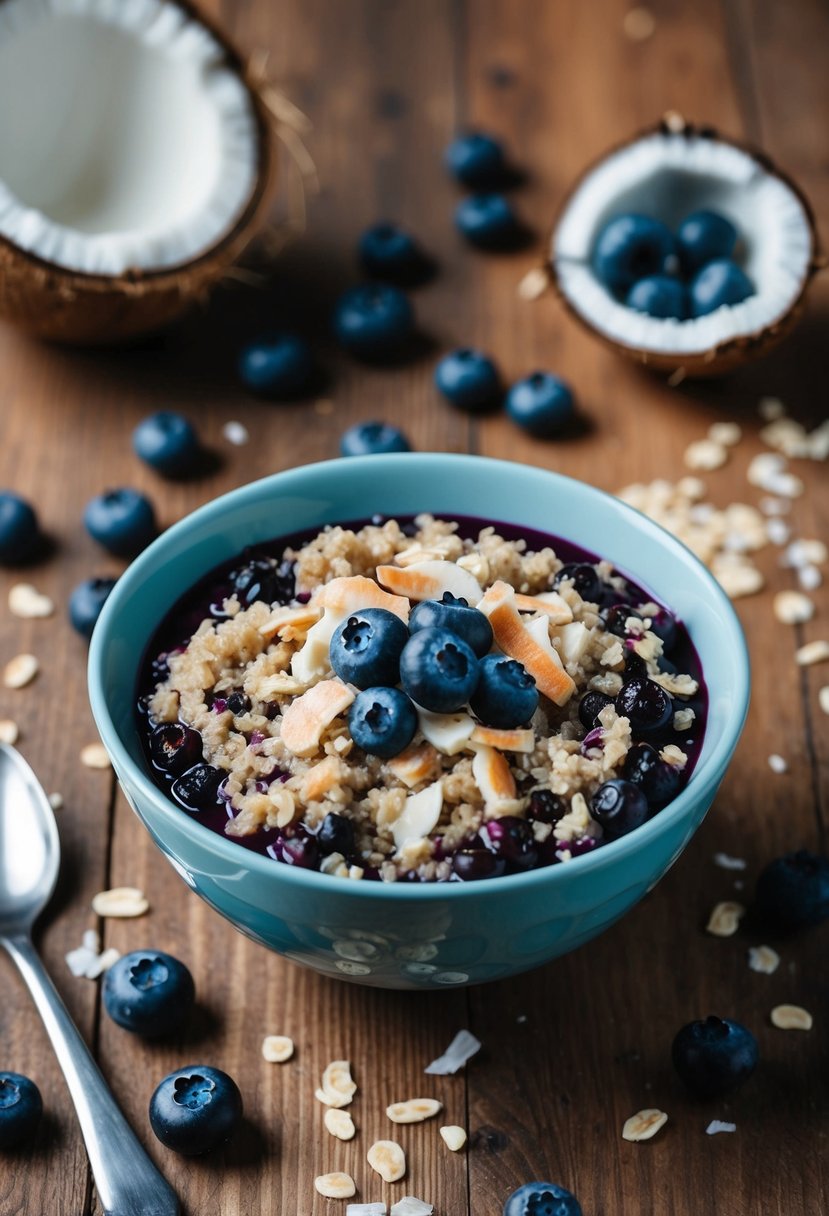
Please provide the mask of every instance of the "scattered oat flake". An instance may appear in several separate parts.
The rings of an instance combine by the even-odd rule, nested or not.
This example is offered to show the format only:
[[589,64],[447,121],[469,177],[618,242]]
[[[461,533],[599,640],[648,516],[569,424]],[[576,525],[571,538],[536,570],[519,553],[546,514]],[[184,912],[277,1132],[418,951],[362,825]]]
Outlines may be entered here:
[[780,546],[784,545],[789,539],[791,532],[789,525],[780,517],[776,516],[768,519],[766,529],[769,540],[774,544]]
[[634,42],[645,41],[652,37],[656,29],[656,21],[654,15],[649,9],[640,6],[628,10],[623,19],[623,31],[626,37]]
[[813,1023],[812,1015],[808,1011],[801,1007],[789,1004],[782,1004],[773,1008],[770,1015],[771,1022],[775,1027],[785,1030],[798,1030],[807,1031],[812,1029]]
[[102,770],[108,769],[111,765],[110,757],[102,743],[92,743],[87,745],[81,750],[80,757],[82,764],[88,768]]
[[64,799],[61,793],[55,791],[48,795],[48,800],[52,809],[56,811],[62,809],[64,805]]
[[110,947],[101,954],[89,965],[84,973],[85,978],[92,979],[96,979],[111,967],[121,956],[120,951],[113,947]]
[[768,758],[768,764],[770,769],[777,774],[785,774],[788,770],[788,764],[784,757],[778,754],[771,754]]
[[97,893],[92,900],[92,910],[101,918],[134,918],[144,915],[149,909],[149,902],[141,889],[130,887],[118,887]]
[[788,546],[781,564],[796,568],[814,564],[819,565],[825,564],[829,558],[829,551],[823,541],[812,539],[797,539]]
[[736,446],[742,437],[742,431],[738,423],[727,421],[713,423],[708,432],[708,437],[712,442],[727,447]]
[[227,441],[235,446],[241,446],[247,444],[250,438],[248,430],[241,422],[235,421],[229,421],[222,426],[222,434]]
[[16,689],[23,688],[33,680],[39,671],[39,663],[35,656],[27,653],[23,653],[16,656],[7,663],[4,670],[4,683],[6,687]]
[[720,443],[716,443],[709,439],[703,439],[691,443],[686,450],[684,456],[684,462],[688,468],[697,471],[712,471],[721,467],[726,463],[728,456],[726,448]]
[[631,1116],[625,1121],[622,1131],[622,1138],[628,1141],[635,1142],[651,1139],[664,1126],[668,1119],[668,1115],[664,1112],[657,1109],[644,1109]]
[[100,935],[97,929],[92,928],[85,931],[82,938],[82,943],[85,948],[97,955],[101,950],[101,942]]
[[789,624],[796,624],[803,623],[811,619],[815,612],[814,604],[806,595],[801,592],[790,590],[779,592],[774,596],[773,605],[774,616],[782,623]]
[[349,1105],[357,1089],[350,1072],[350,1062],[345,1060],[335,1060],[328,1064],[323,1073],[321,1085],[315,1092],[317,1099],[325,1105],[339,1108]]
[[820,639],[804,644],[795,653],[795,662],[801,666],[808,666],[829,660],[829,640]]
[[460,1030],[444,1053],[428,1065],[425,1069],[425,1073],[432,1075],[449,1075],[455,1073],[469,1061],[480,1049],[482,1045],[480,1041],[467,1030]]
[[8,599],[9,609],[13,615],[25,619],[47,618],[54,614],[54,603],[48,596],[40,593],[31,583],[17,583],[10,588]]
[[541,297],[548,289],[550,282],[548,271],[543,267],[534,267],[523,276],[518,285],[517,293],[520,298],[526,301],[533,301]]
[[394,1123],[403,1124],[421,1122],[437,1115],[443,1108],[442,1103],[436,1099],[428,1098],[415,1098],[389,1105],[386,1109],[387,1116]]
[[367,1160],[369,1164],[386,1182],[391,1183],[402,1179],[406,1171],[406,1161],[405,1154],[402,1148],[397,1142],[389,1140],[378,1140],[368,1149]]
[[829,685],[821,687],[818,693],[818,702],[821,709],[825,714],[829,715]]
[[433,1216],[434,1210],[434,1206],[413,1196],[404,1196],[391,1207],[390,1216]]
[[314,1186],[318,1193],[327,1198],[342,1199],[352,1197],[356,1192],[356,1186],[350,1175],[342,1172],[333,1172],[315,1177]]
[[730,937],[737,932],[740,919],[745,915],[746,910],[741,904],[731,901],[723,901],[714,906],[705,929],[709,934],[720,937]]
[[83,945],[68,952],[65,956],[65,960],[72,974],[76,977],[83,977],[90,963],[97,957],[97,951],[93,951],[88,947]]
[[796,577],[799,585],[802,590],[806,592],[810,592],[815,590],[822,585],[823,579],[822,575],[817,566],[809,565],[797,567]]
[[732,1133],[736,1131],[736,1125],[735,1123],[712,1119],[705,1130],[707,1135],[715,1135],[721,1133]]
[[747,863],[745,859],[734,857],[722,852],[719,852],[714,854],[714,863],[723,869],[735,871],[742,871],[746,869]]
[[0,742],[13,746],[19,740],[19,729],[18,725],[14,720],[8,719],[0,719]]
[[757,947],[750,947],[748,953],[748,961],[750,969],[756,972],[766,974],[773,974],[779,966],[781,956],[772,948],[765,945]]
[[439,1132],[444,1142],[451,1151],[456,1152],[460,1151],[466,1143],[467,1139],[467,1135],[466,1131],[463,1127],[456,1125],[446,1125],[440,1127]]
[[269,1035],[264,1038],[262,1045],[262,1055],[267,1062],[276,1063],[283,1063],[289,1060],[294,1054],[294,1043],[290,1037],[282,1035]]
[[324,1126],[331,1135],[343,1141],[348,1141],[354,1138],[356,1130],[352,1117],[348,1111],[329,1106],[324,1112]]
[[791,505],[788,501],[768,496],[764,496],[760,501],[759,506],[762,513],[771,517],[778,517],[788,513],[790,510]]

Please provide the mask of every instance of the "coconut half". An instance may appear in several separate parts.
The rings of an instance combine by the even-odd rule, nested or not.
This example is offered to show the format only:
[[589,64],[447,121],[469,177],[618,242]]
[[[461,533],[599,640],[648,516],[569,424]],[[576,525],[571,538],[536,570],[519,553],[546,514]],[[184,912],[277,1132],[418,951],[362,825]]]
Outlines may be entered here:
[[[659,126],[610,153],[585,173],[566,200],[552,236],[549,270],[560,296],[578,319],[617,350],[653,368],[691,375],[712,375],[726,371],[779,341],[795,322],[813,273],[822,265],[812,211],[801,191],[764,156],[706,129],[696,129],[674,115]],[[737,259],[755,285],[756,294],[741,303],[693,320],[657,319],[631,309],[618,302],[593,273],[591,258],[600,231],[611,218],[627,211],[655,216],[674,230],[685,216],[701,207],[718,211],[732,221],[741,237]]]
[[267,112],[235,52],[187,3],[162,0],[0,0],[0,110],[7,118],[0,126],[0,315],[35,334],[59,340],[92,343],[122,340],[169,322],[222,276],[248,243],[270,199],[276,157]]

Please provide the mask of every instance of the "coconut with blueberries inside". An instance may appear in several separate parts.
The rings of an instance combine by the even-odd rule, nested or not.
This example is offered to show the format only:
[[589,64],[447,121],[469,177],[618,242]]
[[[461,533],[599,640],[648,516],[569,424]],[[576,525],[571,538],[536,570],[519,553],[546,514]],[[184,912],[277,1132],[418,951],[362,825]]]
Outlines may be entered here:
[[809,283],[822,262],[812,213],[802,193],[767,157],[672,115],[657,128],[613,151],[585,173],[566,200],[552,237],[550,270],[560,296],[581,323],[621,353],[658,370],[691,375],[714,375],[735,367],[783,338],[800,314]]
[[189,3],[160,0],[5,0],[0,6],[0,107],[15,120],[0,126],[0,316],[37,335],[66,342],[96,343],[120,340],[157,328],[175,318],[227,273],[249,242],[270,200],[275,161],[269,113],[236,54]]

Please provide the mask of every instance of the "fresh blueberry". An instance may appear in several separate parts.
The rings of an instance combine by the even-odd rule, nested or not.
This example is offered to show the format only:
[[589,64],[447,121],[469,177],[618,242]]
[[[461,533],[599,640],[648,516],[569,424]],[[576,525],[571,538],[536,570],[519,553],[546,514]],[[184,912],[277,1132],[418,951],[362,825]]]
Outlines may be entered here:
[[637,280],[663,272],[667,259],[675,253],[675,240],[669,228],[660,221],[644,215],[631,213],[618,216],[608,222],[598,235],[593,254],[593,268],[597,277],[613,295],[624,297]]
[[475,690],[479,675],[479,662],[473,650],[461,637],[446,629],[434,627],[420,630],[411,636],[400,657],[400,674],[403,687],[415,703],[428,710],[439,713],[453,713],[466,705]]
[[691,283],[689,287],[691,315],[696,318],[704,316],[724,306],[732,306],[738,304],[756,293],[753,283],[738,265],[729,259],[719,259],[709,263],[701,269]]
[[681,281],[666,274],[653,274],[640,279],[632,285],[625,299],[626,306],[634,310],[661,319],[672,318],[683,321],[688,316],[688,302],[687,289]]
[[69,617],[74,628],[84,637],[89,639],[105,602],[115,585],[116,580],[112,578],[92,578],[79,583],[71,593],[69,601]]
[[658,733],[671,721],[673,706],[672,697],[658,684],[649,678],[635,677],[625,682],[615,700],[616,712],[629,720],[632,731],[637,735]]
[[451,405],[470,413],[478,413],[488,411],[499,404],[503,391],[499,374],[493,361],[481,351],[469,348],[462,348],[449,353],[440,360],[435,370],[435,385]]
[[682,783],[682,771],[663,760],[656,749],[647,743],[636,743],[629,750],[623,766],[623,777],[634,784],[640,786],[652,810],[658,810],[672,800],[679,791]]
[[490,651],[493,639],[492,629],[487,616],[475,608],[471,608],[465,598],[457,597],[446,591],[440,601],[426,600],[419,602],[411,612],[409,620],[409,631],[413,634],[421,629],[435,627],[447,629],[463,638],[479,658]]
[[571,581],[575,590],[584,601],[597,604],[601,602],[603,594],[603,584],[594,566],[589,563],[565,563],[555,575],[553,581],[553,587],[559,587],[564,581]]
[[672,1062],[682,1081],[690,1091],[700,1097],[711,1098],[721,1095],[741,1084],[752,1074],[759,1060],[758,1045],[752,1033],[740,1023],[710,1015],[706,1019],[692,1022],[684,1026],[675,1036],[672,1046]]
[[392,223],[378,223],[365,231],[360,239],[358,253],[363,269],[371,277],[403,286],[415,286],[425,281],[433,271],[432,263],[411,234]]
[[642,825],[648,817],[649,811],[647,800],[640,786],[624,779],[612,779],[601,785],[591,798],[590,807],[591,814],[601,824],[606,839],[615,840]]
[[501,654],[487,654],[480,660],[478,685],[470,699],[470,708],[483,724],[498,729],[511,729],[523,726],[530,720],[538,705],[538,693],[534,679],[519,662]]
[[317,832],[316,838],[321,852],[326,855],[336,852],[347,858],[353,856],[355,849],[355,841],[354,826],[351,820],[344,815],[333,812],[329,812],[325,817]]
[[208,810],[216,805],[218,798],[218,790],[226,775],[222,770],[208,764],[202,763],[193,766],[174,781],[171,790],[174,797],[187,809],[194,811]]
[[130,488],[120,488],[102,493],[89,501],[84,511],[84,523],[90,535],[108,551],[118,556],[132,557],[148,545],[158,532],[153,508],[146,496]]
[[333,635],[329,648],[330,663],[336,675],[345,682],[353,684],[362,689],[380,685],[393,686],[400,681],[400,656],[409,639],[408,629],[399,617],[385,609],[369,608],[352,614],[338,626]]
[[602,615],[607,631],[623,639],[629,636],[626,624],[629,618],[642,621],[642,615],[629,606],[616,604],[602,612]]
[[508,1197],[503,1210],[503,1216],[582,1216],[582,1208],[573,1194],[569,1191],[555,1183],[541,1181],[524,1184]]
[[463,185],[475,189],[486,188],[498,184],[503,178],[505,171],[505,158],[502,145],[492,136],[480,131],[474,131],[456,137],[447,147],[444,159],[449,172]]
[[27,501],[10,492],[0,492],[0,562],[12,564],[22,562],[35,555],[42,539],[35,511]]
[[153,762],[160,770],[178,777],[203,759],[202,742],[201,735],[194,729],[178,723],[164,723],[153,730],[150,737],[150,749]]
[[452,857],[452,866],[453,874],[462,881],[469,881],[486,879],[503,875],[506,870],[506,861],[488,849],[484,848],[469,848],[456,851]]
[[701,210],[691,214],[684,219],[677,230],[678,253],[683,272],[690,276],[712,260],[732,257],[737,241],[737,230],[731,222],[719,213],[708,210]]
[[759,876],[756,889],[756,908],[761,917],[770,927],[791,930],[818,923],[829,917],[829,858],[803,850],[783,856],[769,863]]
[[579,720],[588,732],[598,726],[598,714],[608,705],[613,704],[613,698],[600,692],[591,691],[584,694],[579,704]]
[[460,200],[455,211],[455,223],[458,230],[470,244],[485,250],[499,250],[514,247],[522,237],[522,227],[511,205],[504,195],[496,193],[479,193]]
[[343,457],[404,452],[411,451],[409,441],[401,430],[387,423],[376,421],[369,421],[356,424],[346,430],[340,439],[340,452]]
[[408,696],[399,689],[385,686],[371,687],[357,694],[349,712],[349,731],[354,742],[366,752],[384,759],[390,759],[400,754],[411,742],[417,729],[418,722],[417,713]]
[[650,631],[662,640],[664,652],[670,652],[677,642],[677,625],[676,618],[664,608],[660,608],[657,612],[651,615]]
[[279,563],[267,558],[257,558],[234,570],[230,575],[231,588],[242,607],[246,608],[259,600],[268,604],[285,603],[292,599],[295,591],[295,584],[293,564],[289,562]]
[[40,1092],[36,1084],[26,1076],[14,1072],[0,1071],[0,1150],[15,1148],[33,1136],[42,1113],[42,1100]]
[[274,846],[269,846],[267,851],[278,860],[284,863],[302,869],[316,870],[319,866],[321,850],[316,837],[308,832],[302,825],[292,830],[292,835],[281,837]]
[[226,709],[230,711],[234,716],[243,716],[251,710],[251,699],[243,692],[239,691],[235,691],[228,696],[226,702]]
[[195,989],[191,974],[187,967],[174,957],[162,952],[138,950],[122,956],[104,973],[103,999],[106,1012],[121,1027],[144,1037],[153,1037],[170,1034],[179,1028],[188,1018],[195,999]]
[[537,863],[538,855],[532,827],[526,820],[513,816],[504,816],[486,822],[479,833],[485,847],[504,860],[509,868],[518,871],[532,869]]
[[506,411],[513,421],[534,436],[540,438],[548,438],[559,434],[571,420],[574,414],[574,399],[571,389],[565,381],[550,373],[538,371],[515,383],[508,392],[506,398]]
[[245,387],[256,394],[278,400],[288,400],[299,397],[308,392],[315,375],[314,358],[310,347],[305,340],[291,333],[282,333],[250,344],[241,351],[238,366],[239,376]]
[[347,291],[340,297],[334,312],[334,328],[337,339],[346,350],[358,357],[368,360],[381,360],[398,355],[410,340],[414,331],[414,311],[408,298],[398,287],[379,283],[358,286]]
[[200,454],[200,445],[195,429],[188,419],[177,413],[169,411],[160,411],[145,418],[134,430],[132,442],[136,455],[161,474],[171,478],[187,475],[197,466]]
[[194,1065],[176,1071],[166,1076],[152,1095],[149,1110],[150,1123],[157,1138],[167,1147],[183,1155],[198,1155],[208,1152],[230,1138],[240,1122],[242,1114],[242,1098],[236,1083],[224,1071],[206,1066]]
[[567,813],[567,807],[562,798],[546,788],[542,788],[531,791],[527,815],[529,819],[554,825]]

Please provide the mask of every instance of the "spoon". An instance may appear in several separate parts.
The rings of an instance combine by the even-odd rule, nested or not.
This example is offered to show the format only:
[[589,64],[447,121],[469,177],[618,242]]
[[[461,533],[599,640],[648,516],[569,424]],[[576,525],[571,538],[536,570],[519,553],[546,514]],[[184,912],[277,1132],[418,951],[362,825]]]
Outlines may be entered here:
[[0,743],[0,942],[17,966],[30,991],[51,1040],[78,1115],[97,1191],[106,1216],[180,1216],[176,1195],[153,1164],[120,1111],[98,1067],[69,1014],[31,942],[32,926],[54,892],[60,861],[60,845],[55,817],[47,798],[32,770],[15,749]]

